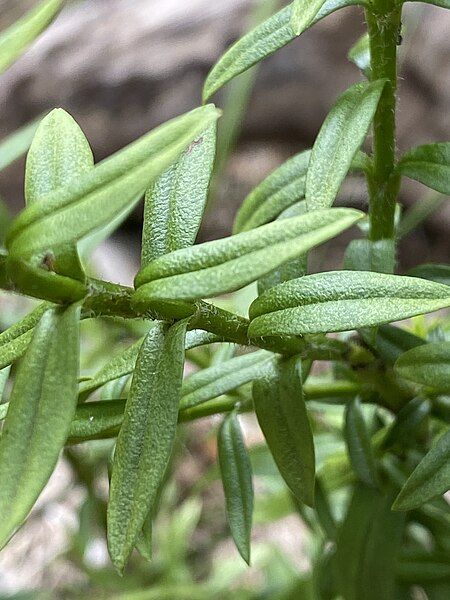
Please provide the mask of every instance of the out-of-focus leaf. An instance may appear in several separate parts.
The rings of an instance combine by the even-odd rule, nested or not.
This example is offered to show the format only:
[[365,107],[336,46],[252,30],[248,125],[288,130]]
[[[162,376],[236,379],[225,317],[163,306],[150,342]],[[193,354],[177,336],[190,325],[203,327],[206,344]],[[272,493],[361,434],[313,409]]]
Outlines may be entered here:
[[18,371],[11,395],[8,411],[0,439],[0,475],[2,482],[0,493],[0,503],[2,518],[0,526],[0,545],[4,545],[25,518],[51,475],[67,437],[76,406],[79,351],[79,326],[80,308],[74,304],[65,309],[50,309],[44,313],[34,331],[33,338]]
[[354,63],[362,72],[369,79],[371,70],[371,65],[370,42],[369,35],[366,33],[360,37],[356,43],[352,46],[348,53],[348,57],[350,61]]
[[396,444],[400,444],[403,448],[406,442],[414,442],[414,435],[420,425],[431,410],[431,403],[426,399],[417,397],[410,401],[400,410],[391,426],[389,428],[382,442],[383,449],[389,448]]
[[450,286],[450,265],[442,264],[424,264],[413,268],[408,271],[407,276],[418,277],[426,279]]
[[0,143],[0,170],[2,170],[8,166],[26,152],[29,148],[41,119],[39,118],[34,121],[29,123],[28,123],[5,138]]
[[356,398],[348,402],[345,417],[345,434],[349,456],[353,468],[356,474],[361,481],[368,486],[377,487],[378,483],[378,479],[376,463],[373,455],[370,435],[367,428],[362,411],[361,405],[359,400]]
[[443,194],[450,195],[450,142],[440,143],[428,144],[416,147],[404,154],[400,160],[398,167],[403,175],[416,180],[433,189]]
[[398,375],[407,379],[423,385],[429,386],[441,392],[450,392],[450,342],[436,342],[422,345],[412,349],[401,355],[397,360],[395,364],[395,370]]
[[352,163],[354,157],[364,140],[376,110],[385,82],[382,80],[369,83],[357,83],[344,92],[333,107],[324,122],[313,146],[307,174],[305,195],[309,211],[328,207],[332,205]]
[[377,355],[381,357],[386,362],[390,364],[394,364],[398,357],[405,352],[415,347],[426,343],[425,340],[411,333],[400,327],[386,324],[377,327],[376,335],[374,339],[363,330],[360,333],[365,341]]
[[28,47],[42,32],[52,21],[58,13],[65,0],[44,0],[26,14],[7,29],[0,33],[0,73],[4,72]]
[[142,242],[142,267],[146,266],[152,260],[175,250],[191,246],[195,241],[202,218],[207,198],[215,153],[216,139],[216,127],[215,122],[189,145],[176,162],[159,177],[148,189],[145,196],[143,233]]
[[233,539],[239,552],[244,560],[250,564],[250,543],[253,507],[253,490],[251,465],[242,435],[237,415],[233,410],[224,420],[219,430],[218,443],[218,454],[222,480],[225,496],[227,516]]
[[325,210],[268,224],[230,237],[205,243],[170,253],[155,260],[138,273],[135,282],[137,289],[133,299],[136,306],[145,308],[149,303],[174,300],[191,300],[210,297],[239,289],[269,272],[281,264],[304,253],[311,248],[333,237],[361,218],[362,212],[343,208]]
[[406,482],[397,498],[392,506],[393,510],[403,511],[410,510],[419,506],[437,496],[444,494],[450,487],[450,429],[448,429],[433,445]]
[[415,203],[405,214],[400,221],[397,228],[396,233],[397,240],[401,239],[406,236],[418,227],[422,223],[446,201],[446,196],[432,192],[430,193]]
[[152,327],[141,346],[128,398],[123,422],[117,441],[112,472],[108,510],[108,545],[111,557],[118,571],[122,572],[144,523],[146,516],[150,513],[169,461],[176,432],[184,359],[184,350],[187,321],[180,321],[171,327],[159,322]]
[[415,315],[422,314],[450,306],[450,293],[447,286],[415,278],[377,273],[353,271],[337,271],[314,274],[281,284],[267,291],[254,301],[250,307],[249,313],[252,320],[249,327],[249,337],[257,337],[271,335],[317,333],[350,330],[408,318]]
[[297,499],[310,506],[314,506],[315,470],[315,459],[313,439],[304,399],[300,365],[299,358],[281,359],[273,369],[253,382],[253,397],[257,418],[273,457],[282,476],[288,486]]
[[393,273],[395,269],[395,242],[387,239],[374,241],[367,239],[358,239],[351,241],[346,250],[344,261],[344,269],[360,271],[373,271],[385,273]]

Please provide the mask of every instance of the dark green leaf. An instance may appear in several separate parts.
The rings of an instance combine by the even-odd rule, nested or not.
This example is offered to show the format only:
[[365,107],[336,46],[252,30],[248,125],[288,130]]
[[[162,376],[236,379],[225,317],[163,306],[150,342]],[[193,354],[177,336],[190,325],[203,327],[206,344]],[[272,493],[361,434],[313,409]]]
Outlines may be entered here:
[[324,122],[313,146],[307,174],[305,195],[309,211],[328,207],[332,205],[345,178],[350,168],[354,157],[364,140],[376,110],[385,82],[381,80],[368,83],[357,83],[344,92],[333,107]]
[[267,291],[254,301],[250,307],[250,318],[249,337],[257,337],[269,335],[317,333],[350,330],[408,318],[415,315],[422,314],[450,306],[450,293],[447,286],[415,278],[359,271],[337,271],[314,274],[281,284]]
[[227,516],[233,539],[240,554],[245,561],[250,565],[250,543],[253,507],[253,490],[251,465],[242,435],[237,415],[233,410],[224,420],[219,430],[218,443],[218,454],[222,480],[225,496]]
[[157,179],[147,191],[145,197],[143,234],[142,241],[142,268],[158,257],[178,249],[191,246],[195,241],[206,203],[215,153],[216,137],[216,126],[213,124],[191,143],[176,162]]
[[171,327],[159,322],[151,328],[141,347],[133,376],[130,393],[127,402],[123,423],[118,436],[113,465],[108,510],[108,545],[111,557],[118,571],[122,572],[147,516],[151,511],[170,458],[176,432],[184,359],[184,347],[187,322],[181,321]]
[[155,260],[138,274],[135,281],[138,288],[133,299],[136,305],[145,308],[151,302],[158,302],[170,300],[189,300],[208,297],[236,290],[259,278],[283,263],[304,253],[311,248],[333,237],[360,219],[363,214],[358,211],[343,208],[323,210],[273,223],[226,238],[205,243],[173,252]]
[[402,156],[398,166],[402,174],[410,178],[414,179],[439,192],[445,194],[450,194],[450,141],[441,143],[427,144],[414,148]]
[[372,340],[372,336],[367,334],[363,329],[360,333],[364,340],[373,350],[379,356],[386,362],[393,365],[399,356],[408,350],[415,347],[426,343],[425,340],[413,334],[402,328],[391,325],[384,324],[377,327],[376,337]]
[[415,441],[415,435],[418,428],[430,412],[431,408],[431,404],[428,400],[418,397],[407,403],[398,413],[394,421],[387,431],[382,443],[382,448],[387,449],[399,443],[402,448],[407,444],[412,445]]
[[[229,81],[287,44],[297,37],[291,25],[293,2],[284,8],[255,28],[235,43],[222,57],[211,70],[205,82],[203,92],[203,98],[205,102],[209,98]],[[364,3],[353,0],[328,0],[323,5],[311,24],[315,23],[332,13],[346,6]]]
[[42,32],[51,22],[58,13],[63,4],[64,0],[44,0],[26,14],[7,29],[0,34],[0,73],[6,70],[27,48]]
[[400,356],[395,363],[395,370],[399,376],[423,385],[429,386],[441,392],[450,392],[450,342],[436,342],[422,345],[412,349]]
[[51,475],[67,437],[76,406],[79,350],[79,324],[80,308],[74,304],[65,309],[51,309],[45,312],[34,330],[33,338],[18,371],[11,395],[9,408],[0,439],[0,506],[2,517],[0,527],[0,545],[4,545],[25,518]]
[[448,429],[433,445],[428,453],[422,460],[413,472],[405,484],[392,506],[393,510],[403,511],[410,510],[419,506],[437,496],[444,494],[450,487],[450,429]]
[[300,362],[296,357],[288,359],[280,360],[274,368],[263,377],[254,381],[253,386],[253,397],[257,418],[273,457],[284,480],[296,498],[310,506],[314,506],[315,468],[315,459],[313,438],[307,413],[303,394]]
[[378,483],[378,479],[376,463],[373,455],[370,436],[364,418],[360,402],[356,397],[348,402],[345,417],[345,436],[351,464],[358,478],[368,486],[377,487]]
[[433,281],[450,286],[450,265],[442,264],[424,264],[413,268],[409,270],[407,274],[408,276],[417,277]]

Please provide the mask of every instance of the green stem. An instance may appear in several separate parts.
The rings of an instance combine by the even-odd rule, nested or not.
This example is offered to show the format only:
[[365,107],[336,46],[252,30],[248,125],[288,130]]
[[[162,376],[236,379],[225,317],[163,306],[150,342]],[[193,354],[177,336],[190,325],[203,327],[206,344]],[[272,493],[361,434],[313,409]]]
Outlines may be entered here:
[[374,0],[366,12],[366,18],[370,40],[371,62],[371,80],[387,79],[373,122],[373,167],[368,177],[369,198],[370,206],[370,240],[375,241],[386,239],[393,240],[395,235],[394,225],[395,209],[399,186],[399,177],[395,170],[395,130],[396,108],[397,66],[397,47],[401,24],[401,7],[393,0]]

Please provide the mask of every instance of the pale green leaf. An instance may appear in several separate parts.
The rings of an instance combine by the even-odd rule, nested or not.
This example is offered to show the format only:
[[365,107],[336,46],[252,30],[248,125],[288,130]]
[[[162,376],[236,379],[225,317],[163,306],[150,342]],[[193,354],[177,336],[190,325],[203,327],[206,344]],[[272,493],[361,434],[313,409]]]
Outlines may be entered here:
[[29,148],[41,119],[39,118],[34,121],[25,125],[11,134],[0,142],[0,170],[2,170],[8,166],[26,152]]
[[318,333],[344,331],[386,323],[433,311],[450,306],[450,294],[448,286],[416,278],[360,271],[337,271],[314,274],[281,284],[267,291],[254,301],[250,307],[250,316],[252,320],[249,329],[249,337],[257,337],[271,335]]
[[236,290],[259,278],[285,262],[302,254],[313,247],[331,238],[350,226],[362,217],[362,213],[351,209],[330,209],[272,223],[226,238],[205,243],[173,252],[155,260],[140,272],[135,279],[137,290],[133,299],[136,306],[146,307],[150,302],[170,300],[189,300],[208,297]]
[[253,490],[251,465],[242,435],[237,415],[233,410],[224,420],[219,430],[218,443],[218,455],[225,497],[227,517],[233,539],[240,554],[245,561],[250,565],[250,542],[253,507]]
[[4,71],[16,60],[53,20],[63,5],[64,0],[45,0],[41,2],[7,29],[0,33],[0,74]]
[[364,140],[376,110],[385,82],[382,80],[369,83],[357,83],[344,92],[333,107],[324,122],[313,146],[307,174],[305,195],[309,211],[328,207],[332,205],[351,166],[354,157]]
[[429,386],[441,392],[450,392],[450,342],[435,342],[422,345],[412,349],[401,355],[397,360],[394,367],[396,372],[399,376],[423,385]]
[[443,142],[423,145],[412,149],[401,157],[398,167],[403,175],[416,180],[422,183],[432,189],[446,195],[450,195],[450,142]]
[[348,57],[350,61],[354,63],[362,72],[368,79],[370,77],[371,67],[370,40],[368,33],[361,36],[358,40],[351,48],[348,53]]
[[0,439],[0,476],[2,483],[0,490],[0,505],[2,517],[0,525],[0,545],[4,545],[25,518],[51,475],[67,437],[76,406],[79,351],[79,324],[80,308],[74,304],[65,309],[51,309],[45,312],[35,329],[31,343],[20,365],[12,391],[8,411]]
[[292,7],[291,25],[294,33],[297,37],[299,35],[313,24],[325,0],[294,0]]

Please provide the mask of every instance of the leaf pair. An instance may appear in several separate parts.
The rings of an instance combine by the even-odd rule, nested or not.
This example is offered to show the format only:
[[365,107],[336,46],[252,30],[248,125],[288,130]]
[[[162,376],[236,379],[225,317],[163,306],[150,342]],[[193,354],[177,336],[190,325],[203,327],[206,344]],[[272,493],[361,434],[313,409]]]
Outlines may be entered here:
[[66,441],[76,406],[79,353],[79,328],[80,306],[72,305],[65,309],[47,309],[35,327],[32,340],[18,370],[10,399],[9,408],[0,439],[0,476],[2,483],[0,491],[0,508],[2,516],[0,527],[0,546],[4,545],[27,515],[50,476],[56,464],[60,452]]
[[319,211],[270,224],[226,238],[175,251],[154,260],[137,275],[135,282],[137,289],[133,300],[136,306],[144,308],[153,302],[188,300],[209,297],[236,290],[264,275],[283,263],[306,252],[311,248],[333,237],[360,219],[363,214],[358,211],[343,208]]
[[337,271],[311,275],[281,284],[267,291],[254,301],[250,307],[250,318],[249,337],[258,337],[272,335],[301,335],[307,333],[321,333],[350,330],[390,322],[433,311],[450,306],[450,294],[448,286],[416,278],[360,271]]

